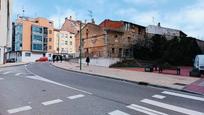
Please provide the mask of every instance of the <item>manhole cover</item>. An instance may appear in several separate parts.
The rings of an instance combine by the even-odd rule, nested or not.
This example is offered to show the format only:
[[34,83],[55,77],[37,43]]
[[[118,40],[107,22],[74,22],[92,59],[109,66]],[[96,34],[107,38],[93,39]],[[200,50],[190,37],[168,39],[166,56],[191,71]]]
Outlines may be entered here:
[[42,92],[46,92],[46,90],[42,90]]

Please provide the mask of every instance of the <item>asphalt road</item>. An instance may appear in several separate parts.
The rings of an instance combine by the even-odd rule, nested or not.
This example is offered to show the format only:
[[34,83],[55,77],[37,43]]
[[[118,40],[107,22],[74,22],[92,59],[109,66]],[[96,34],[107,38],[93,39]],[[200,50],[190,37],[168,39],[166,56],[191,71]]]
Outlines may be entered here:
[[186,115],[184,114],[193,115],[204,115],[204,96],[192,94],[169,90],[165,89],[139,85],[122,81],[105,78],[78,73],[63,70],[57,68],[53,66],[48,63],[34,63],[24,66],[18,66],[14,67],[0,68],[0,115],[8,115],[12,114],[17,115]]

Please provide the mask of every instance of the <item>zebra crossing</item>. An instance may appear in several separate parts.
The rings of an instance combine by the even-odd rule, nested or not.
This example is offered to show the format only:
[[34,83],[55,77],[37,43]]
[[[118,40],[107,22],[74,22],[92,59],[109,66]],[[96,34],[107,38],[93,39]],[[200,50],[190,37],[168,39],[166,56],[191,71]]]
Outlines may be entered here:
[[[160,93],[162,94],[158,94],[152,95],[153,96],[149,98],[151,99],[145,98],[141,100],[140,100],[139,104],[133,104],[127,105],[124,109],[127,111],[119,110],[119,109],[112,111],[107,114],[112,115],[132,115],[131,113],[127,113],[131,110],[137,113],[133,114],[136,115],[140,115],[144,114],[145,115],[171,115],[171,114],[167,112],[166,113],[163,111],[170,111],[175,112],[180,115],[180,114],[189,115],[204,115],[204,112],[197,111],[192,109],[181,107],[177,105],[170,104],[166,102],[165,103],[165,99],[172,96],[180,98],[182,98],[190,100],[203,102],[204,100],[204,98],[203,97],[193,96],[188,94],[184,94],[178,93],[171,91],[164,91]],[[154,108],[158,108],[158,110],[157,110]],[[144,107],[147,106],[149,107]],[[153,107],[154,109],[152,109]]]

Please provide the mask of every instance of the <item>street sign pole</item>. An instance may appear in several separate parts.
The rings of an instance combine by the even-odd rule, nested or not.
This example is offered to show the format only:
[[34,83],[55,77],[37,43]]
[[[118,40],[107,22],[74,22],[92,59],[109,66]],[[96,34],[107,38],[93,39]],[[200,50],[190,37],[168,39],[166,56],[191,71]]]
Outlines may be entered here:
[[80,22],[80,70],[82,70],[82,22]]

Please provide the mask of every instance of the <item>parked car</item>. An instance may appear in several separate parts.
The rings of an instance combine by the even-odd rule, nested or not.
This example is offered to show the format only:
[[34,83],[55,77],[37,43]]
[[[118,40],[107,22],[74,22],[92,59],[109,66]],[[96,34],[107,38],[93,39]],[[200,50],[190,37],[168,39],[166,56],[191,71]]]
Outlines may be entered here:
[[36,62],[47,62],[48,61],[48,57],[41,57],[41,58],[36,60]]
[[7,59],[7,61],[5,62],[10,63],[15,63],[15,61],[16,63],[15,58],[10,58],[12,59]]
[[201,73],[204,73],[204,55],[197,55],[194,62],[194,67],[198,69]]
[[190,72],[190,76],[200,77],[202,73],[203,75],[204,73],[204,55],[197,55],[194,61],[194,67],[192,71]]

